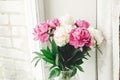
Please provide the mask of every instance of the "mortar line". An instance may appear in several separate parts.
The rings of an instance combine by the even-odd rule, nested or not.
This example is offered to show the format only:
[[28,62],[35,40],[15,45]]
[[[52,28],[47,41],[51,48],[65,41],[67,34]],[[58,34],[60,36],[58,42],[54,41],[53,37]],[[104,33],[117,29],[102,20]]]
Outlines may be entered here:
[[11,47],[13,47],[13,40],[12,37],[13,39],[12,34],[12,28],[10,20],[10,15],[8,13],[8,26],[10,30],[10,37],[11,43]]

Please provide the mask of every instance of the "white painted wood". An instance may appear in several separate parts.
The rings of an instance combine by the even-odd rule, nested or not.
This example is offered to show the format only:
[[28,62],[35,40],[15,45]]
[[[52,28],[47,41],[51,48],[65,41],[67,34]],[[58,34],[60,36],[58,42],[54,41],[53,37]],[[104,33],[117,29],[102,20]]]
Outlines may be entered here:
[[35,0],[36,13],[37,19],[38,24],[39,22],[44,20],[45,19],[44,6],[44,0]]
[[119,3],[120,1],[118,0],[113,0],[112,3],[112,34],[113,44],[114,42],[113,47],[113,80],[119,80],[119,15],[120,17],[119,12],[120,14],[119,6],[120,4]]
[[[40,45],[42,45],[38,43],[40,42],[36,42],[32,40],[33,38],[32,31],[33,33],[33,27],[35,27],[35,26],[38,22],[41,18],[42,20],[41,16],[39,19],[38,13],[39,15],[38,10],[39,9],[35,8],[39,6],[35,6],[39,3],[36,3],[36,0],[25,0],[24,4],[25,2],[25,12],[26,18],[25,16],[26,22],[26,26],[29,28],[27,29],[29,33],[28,32],[29,40],[29,47],[31,58],[30,57],[31,61],[30,62],[32,66],[32,72],[35,78],[34,80],[44,80],[44,75],[43,70],[44,70],[42,66],[42,62],[39,62],[39,65],[36,67],[35,68],[33,63],[31,63],[31,62],[33,58],[33,56],[32,52],[37,51],[39,51],[41,47]],[[42,8],[41,10],[43,10]]]
[[[45,18],[46,20],[49,19],[56,17],[65,16],[67,14],[71,15],[72,16],[76,19],[84,19],[88,21],[88,23],[89,21],[92,27],[96,27],[96,0],[44,0],[45,10]],[[92,52],[91,55],[92,57],[87,58],[90,60],[85,60],[84,64],[82,65],[85,71],[84,73],[78,71],[78,72],[77,76],[79,80],[96,80],[96,61],[95,52]],[[46,65],[46,74],[47,72],[48,73],[48,69]],[[46,76],[46,79],[44,80],[47,80],[48,74]]]
[[119,47],[118,32],[119,28],[118,27],[118,11],[116,10],[119,10],[115,8],[117,8],[116,3],[117,0],[98,0],[97,13],[97,26],[98,24],[97,28],[101,30],[105,36],[106,38],[106,43],[102,49],[101,49],[103,53],[103,55],[102,55],[98,53],[98,80],[118,80],[119,59],[119,49],[118,51]]
[[106,43],[102,49],[103,54],[102,56],[99,52],[98,55],[98,73],[99,77],[98,75],[98,80],[113,80],[112,67],[112,60],[113,62],[112,55],[112,32],[111,34],[112,30],[111,17],[111,8],[112,10],[111,4],[111,0],[98,0],[98,17],[97,19],[98,23],[97,21],[98,25],[97,23],[98,27],[97,25],[98,29],[99,29],[104,32],[102,33],[104,34],[106,39]]
[[45,10],[45,19],[50,19],[56,17],[64,16],[64,15],[68,14],[72,16],[76,19],[84,19],[90,22],[91,26],[95,27],[96,25],[96,0],[44,0]]

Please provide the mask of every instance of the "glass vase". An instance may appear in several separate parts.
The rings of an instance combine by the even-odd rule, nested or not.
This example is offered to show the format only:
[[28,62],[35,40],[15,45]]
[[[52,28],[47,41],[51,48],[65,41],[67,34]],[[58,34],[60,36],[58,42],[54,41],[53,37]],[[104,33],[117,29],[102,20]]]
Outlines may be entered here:
[[67,71],[61,71],[61,75],[59,80],[71,80],[71,71],[69,70]]
[[70,70],[66,71],[61,71],[61,72],[60,76],[57,77],[53,80],[77,80],[76,76],[71,77],[72,73],[72,71]]

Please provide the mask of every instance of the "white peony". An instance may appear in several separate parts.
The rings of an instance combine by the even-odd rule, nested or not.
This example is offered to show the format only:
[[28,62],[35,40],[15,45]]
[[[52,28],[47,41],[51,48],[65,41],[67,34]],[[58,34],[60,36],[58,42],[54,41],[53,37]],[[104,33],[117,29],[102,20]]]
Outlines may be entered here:
[[60,27],[64,27],[64,28],[68,34],[71,30],[76,28],[76,26],[69,25],[65,25]]
[[60,25],[74,25],[74,21],[73,17],[72,17],[68,15],[67,15],[65,16],[64,16],[60,18],[59,17]]
[[91,27],[88,28],[88,29],[90,32],[92,37],[93,45],[95,44],[95,41],[97,41],[97,46],[99,47],[104,43],[105,39],[102,32],[99,30],[95,29]]
[[54,39],[57,45],[61,47],[67,44],[68,42],[69,44],[69,34],[70,32],[73,28],[73,26],[69,25],[64,25],[66,26],[61,26],[57,27],[54,33]]

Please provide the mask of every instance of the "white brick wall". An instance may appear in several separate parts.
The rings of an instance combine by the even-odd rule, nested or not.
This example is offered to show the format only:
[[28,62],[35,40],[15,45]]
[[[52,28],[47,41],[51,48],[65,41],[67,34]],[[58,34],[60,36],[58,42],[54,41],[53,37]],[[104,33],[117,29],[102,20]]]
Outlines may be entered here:
[[15,15],[10,15],[10,21],[11,25],[19,25],[17,26],[21,25],[25,25],[25,17],[24,19],[25,16],[21,14],[13,14]]
[[0,0],[0,80],[35,80],[35,79],[32,72],[31,67],[31,61],[29,60],[31,52],[30,54],[29,50],[28,41],[27,31],[28,31],[26,26],[25,23],[26,22],[25,19],[24,0]]
[[2,1],[0,0],[0,12],[1,12],[5,13],[3,12],[11,13],[24,13],[24,4],[23,0],[15,1],[17,0],[4,0]]
[[[3,47],[12,47],[11,39],[7,37],[0,37],[0,46]],[[7,44],[7,45],[6,46],[6,44]]]
[[0,13],[0,25],[7,24],[8,24],[8,16],[9,15],[5,14]]
[[6,37],[4,36],[10,36],[11,34],[10,28],[7,26],[0,26],[0,36],[4,37],[2,36]]

